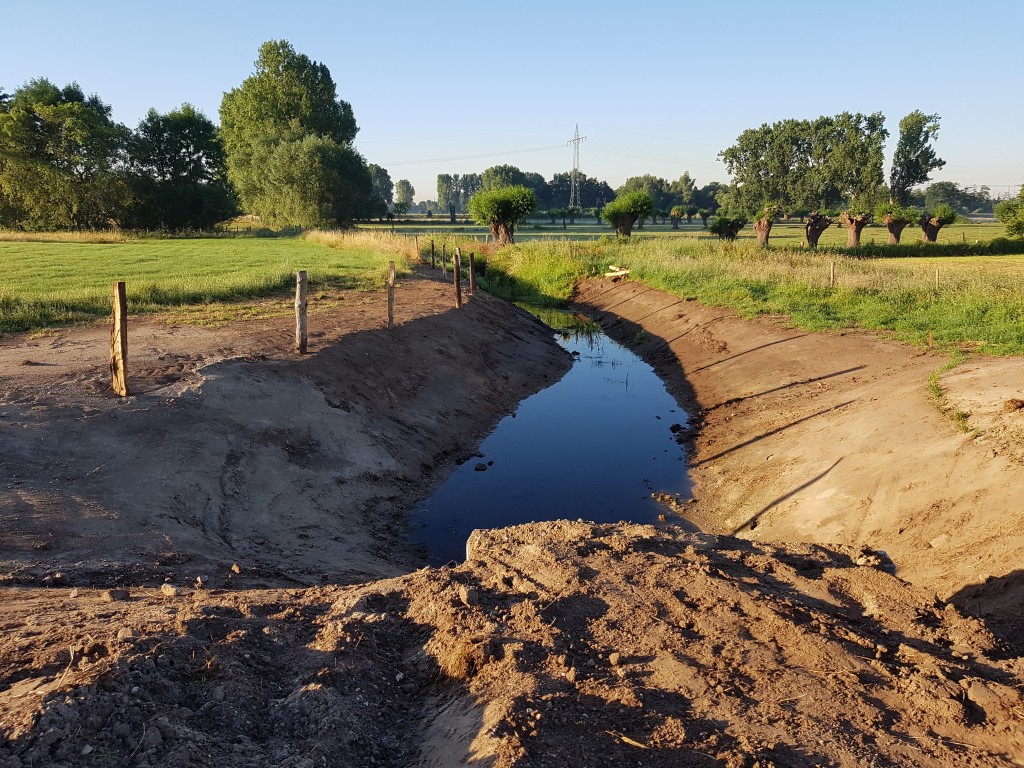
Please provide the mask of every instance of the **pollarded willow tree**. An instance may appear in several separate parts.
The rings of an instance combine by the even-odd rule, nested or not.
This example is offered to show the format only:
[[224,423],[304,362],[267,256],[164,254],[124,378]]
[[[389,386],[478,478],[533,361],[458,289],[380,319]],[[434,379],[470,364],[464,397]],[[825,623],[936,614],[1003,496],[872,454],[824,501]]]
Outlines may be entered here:
[[634,224],[643,217],[650,216],[654,209],[654,199],[650,193],[642,189],[635,189],[621,194],[613,201],[604,206],[601,212],[602,218],[612,226],[619,236],[630,237]]
[[524,186],[507,186],[494,189],[480,190],[469,199],[468,211],[477,223],[489,227],[494,243],[500,247],[514,243],[514,229],[533,212],[537,205],[537,196],[532,190]]
[[894,202],[880,202],[875,209],[875,219],[886,227],[889,236],[888,243],[898,245],[903,231],[908,225],[918,222],[922,214],[921,210],[917,208],[904,206]]
[[253,74],[238,87],[224,94],[220,109],[221,133],[227,157],[228,175],[239,194],[243,208],[273,226],[333,227],[346,225],[372,211],[372,181],[366,162],[351,145],[358,130],[351,105],[337,97],[337,88],[327,67],[296,52],[289,42],[269,41],[261,45]]

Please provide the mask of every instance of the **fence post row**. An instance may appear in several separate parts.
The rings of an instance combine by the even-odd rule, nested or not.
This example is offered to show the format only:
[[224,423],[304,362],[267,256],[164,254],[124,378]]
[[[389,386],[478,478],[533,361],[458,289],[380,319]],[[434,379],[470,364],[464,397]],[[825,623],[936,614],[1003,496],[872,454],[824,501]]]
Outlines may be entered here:
[[112,388],[117,395],[124,397],[128,396],[127,375],[127,330],[126,287],[124,281],[114,281],[113,286],[113,298],[112,323],[110,349],[110,369],[112,381]]

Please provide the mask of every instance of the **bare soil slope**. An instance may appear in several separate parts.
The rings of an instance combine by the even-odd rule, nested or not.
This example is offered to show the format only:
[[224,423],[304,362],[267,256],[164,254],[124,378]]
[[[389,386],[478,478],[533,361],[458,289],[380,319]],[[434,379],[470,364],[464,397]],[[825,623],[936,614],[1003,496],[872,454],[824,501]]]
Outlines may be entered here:
[[[1012,510],[1015,412],[1002,411],[1015,369],[959,369],[947,379],[948,396],[992,420],[980,439],[966,439],[929,404],[923,379],[942,359],[866,336],[807,336],[770,322],[750,323],[626,284],[590,283],[579,294],[625,340],[648,329],[639,350],[653,360],[683,403],[702,406],[695,446],[699,502],[689,506],[707,531],[739,532],[738,537],[685,533],[681,528],[555,522],[474,534],[463,566],[422,570],[403,535],[403,513],[473,451],[486,431],[522,397],[560,375],[568,361],[544,328],[509,305],[480,294],[456,313],[449,284],[415,276],[398,290],[398,329],[383,330],[384,296],[343,293],[311,308],[311,354],[293,354],[288,320],[261,320],[204,330],[135,320],[130,331],[133,397],[123,401],[106,393],[106,328],[82,328],[0,340],[0,580],[0,768],[35,766],[517,766],[1024,766],[1024,668],[1010,630],[1020,584]],[[995,614],[996,635],[956,606]],[[786,545],[755,540],[766,536],[802,540]]]
[[692,463],[697,503],[686,510],[704,530],[766,540],[836,543],[882,549],[892,558],[901,577],[946,599],[971,600],[971,610],[995,613],[1013,642],[1024,636],[1021,566],[1024,561],[1024,411],[1017,405],[1024,396],[1024,359],[975,357],[940,378],[948,410],[966,413],[972,431],[964,434],[929,394],[929,376],[948,360],[947,356],[862,332],[808,333],[771,318],[748,321],[725,309],[708,308],[626,280],[602,281],[580,286],[578,304],[599,313],[610,333],[626,341],[643,338],[634,348],[654,365],[696,421]]

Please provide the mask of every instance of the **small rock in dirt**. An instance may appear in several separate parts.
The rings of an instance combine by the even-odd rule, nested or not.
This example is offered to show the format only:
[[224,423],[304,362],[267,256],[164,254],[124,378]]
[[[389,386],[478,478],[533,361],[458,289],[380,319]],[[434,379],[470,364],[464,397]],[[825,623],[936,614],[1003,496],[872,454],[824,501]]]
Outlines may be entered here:
[[117,640],[122,642],[134,639],[138,636],[134,629],[127,627],[123,627],[117,631]]
[[101,600],[104,602],[125,601],[129,599],[129,592],[125,589],[110,589],[108,590],[104,590],[101,594]]
[[575,667],[571,667],[566,673],[566,680],[570,683],[575,683],[577,679],[577,672]]
[[86,756],[92,753],[95,749],[90,745],[86,745],[80,750],[80,755]]
[[1024,400],[1017,398],[1012,398],[1004,402],[1003,410],[1008,413],[1024,409]]
[[684,428],[680,423],[674,423],[669,427],[669,431],[674,434],[681,432]]
[[467,606],[476,606],[479,602],[479,596],[477,590],[473,588],[462,585],[459,588],[459,597],[463,604]]
[[79,591],[76,587],[76,589],[72,589],[68,596],[71,598],[77,598],[79,595]]
[[481,472],[488,470],[488,464],[481,462],[477,462],[474,467],[474,471]]
[[195,585],[197,589],[203,589],[209,581],[208,577],[204,575],[201,575],[196,578]]
[[617,652],[613,652],[609,654],[608,660],[612,667],[618,666],[621,662],[621,654]]
[[936,549],[941,547],[948,542],[949,538],[949,534],[941,534],[928,542],[930,547]]
[[164,583],[161,587],[161,592],[165,595],[170,597],[174,597],[180,595],[180,590],[177,586],[168,583]]
[[233,563],[230,569],[233,573],[238,574],[240,574],[241,570],[240,566],[236,563]]

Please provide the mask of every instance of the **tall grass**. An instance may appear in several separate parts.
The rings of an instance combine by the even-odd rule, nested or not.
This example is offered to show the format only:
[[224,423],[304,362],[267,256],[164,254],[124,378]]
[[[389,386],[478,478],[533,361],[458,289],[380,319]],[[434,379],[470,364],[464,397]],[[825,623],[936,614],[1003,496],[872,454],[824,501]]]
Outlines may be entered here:
[[[774,314],[786,316],[798,326],[812,330],[864,327],[921,345],[931,336],[941,346],[964,346],[997,354],[1024,354],[1024,256],[869,259],[803,249],[762,249],[751,243],[725,245],[713,241],[641,240],[517,245],[493,256],[489,264],[485,286],[511,298],[549,307],[566,301],[579,277],[602,272],[611,264],[630,268],[630,277],[677,296],[696,299],[706,305],[731,307],[745,315]],[[831,265],[835,262],[836,284],[830,285]]]
[[375,290],[384,286],[388,261],[394,260],[399,273],[408,272],[408,259],[414,256],[413,240],[381,235],[312,232],[300,238],[271,238],[155,239],[118,241],[65,239],[49,241],[0,240],[0,332],[22,331],[45,326],[87,321],[110,312],[112,281],[125,279],[130,312],[150,312],[166,308],[287,296],[294,286],[296,270],[306,269],[312,291],[338,289]]

